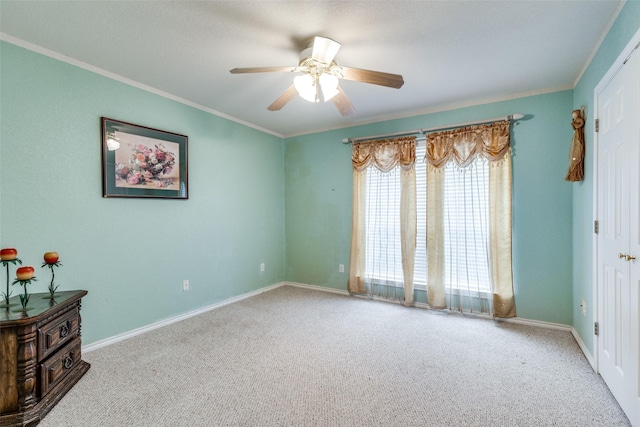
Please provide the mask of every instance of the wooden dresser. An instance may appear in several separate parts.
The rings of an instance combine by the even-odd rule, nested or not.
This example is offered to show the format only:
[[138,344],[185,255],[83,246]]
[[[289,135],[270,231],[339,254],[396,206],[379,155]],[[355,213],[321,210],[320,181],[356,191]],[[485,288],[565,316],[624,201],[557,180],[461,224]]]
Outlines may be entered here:
[[9,301],[18,303],[8,309],[0,307],[0,426],[35,426],[60,400],[88,370],[90,365],[81,359],[81,320],[80,316],[81,300],[88,292],[82,291],[60,291],[54,300],[46,299],[47,293],[35,293],[30,296],[28,313],[14,312],[20,308],[19,296],[15,296]]

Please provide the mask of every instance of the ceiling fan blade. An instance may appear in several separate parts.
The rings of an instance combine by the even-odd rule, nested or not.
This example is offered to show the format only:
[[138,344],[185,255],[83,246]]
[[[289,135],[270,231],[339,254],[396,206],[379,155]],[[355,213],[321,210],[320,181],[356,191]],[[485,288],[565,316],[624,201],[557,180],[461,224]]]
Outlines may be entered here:
[[283,94],[270,105],[267,109],[271,111],[275,111],[279,110],[285,106],[297,93],[297,91],[294,85],[291,85]]
[[336,107],[339,111],[341,115],[345,117],[351,115],[355,113],[355,109],[351,102],[345,93],[340,86],[337,87],[338,93],[331,99]]
[[402,75],[381,72],[355,68],[339,66],[342,70],[342,77],[347,80],[351,80],[356,81],[388,87],[399,89],[404,83]]
[[321,63],[328,64],[332,62],[334,58],[341,46],[341,44],[333,40],[327,38],[315,36],[313,43],[313,48],[311,58]]
[[253,67],[249,68],[235,68],[229,71],[233,74],[248,73],[272,72],[292,72],[296,70],[296,67]]

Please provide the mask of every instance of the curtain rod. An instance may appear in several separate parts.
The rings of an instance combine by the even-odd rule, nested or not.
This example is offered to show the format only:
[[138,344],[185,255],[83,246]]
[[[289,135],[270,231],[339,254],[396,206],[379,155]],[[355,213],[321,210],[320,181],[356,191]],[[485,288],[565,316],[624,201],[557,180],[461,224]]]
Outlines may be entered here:
[[405,136],[417,134],[423,134],[439,130],[443,130],[461,127],[496,122],[506,120],[518,120],[523,118],[525,114],[518,113],[510,115],[488,119],[455,124],[405,131],[400,132],[353,138],[345,138],[341,141],[346,144],[372,139],[379,139],[391,137]]

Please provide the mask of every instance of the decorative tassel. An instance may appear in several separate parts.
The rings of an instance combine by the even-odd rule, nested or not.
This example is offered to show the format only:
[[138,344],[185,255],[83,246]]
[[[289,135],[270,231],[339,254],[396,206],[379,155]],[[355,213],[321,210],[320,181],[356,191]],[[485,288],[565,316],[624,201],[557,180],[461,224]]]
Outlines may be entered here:
[[584,127],[584,116],[581,110],[574,110],[572,113],[572,122],[571,124],[574,130],[569,157],[569,168],[565,180],[571,182],[576,182],[584,180],[584,162],[585,150]]

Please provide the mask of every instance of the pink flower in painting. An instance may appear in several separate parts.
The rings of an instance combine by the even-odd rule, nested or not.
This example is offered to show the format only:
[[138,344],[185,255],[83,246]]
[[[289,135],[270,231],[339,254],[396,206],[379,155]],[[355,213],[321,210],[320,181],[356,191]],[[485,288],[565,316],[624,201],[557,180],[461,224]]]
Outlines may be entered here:
[[144,154],[140,153],[139,152],[136,156],[136,160],[139,162],[144,162],[146,158]]
[[163,182],[161,181],[155,181],[155,186],[160,188],[164,186]]
[[147,149],[149,149],[143,144],[137,144],[136,149],[137,151],[142,152]]
[[164,173],[167,175],[171,174],[172,170],[172,168],[170,167],[168,167],[166,168]]
[[158,150],[156,150],[155,155],[158,161],[164,161],[165,157],[165,152]]
[[128,184],[134,185],[140,183],[140,182],[142,179],[142,174],[139,172],[133,172],[127,179]]

